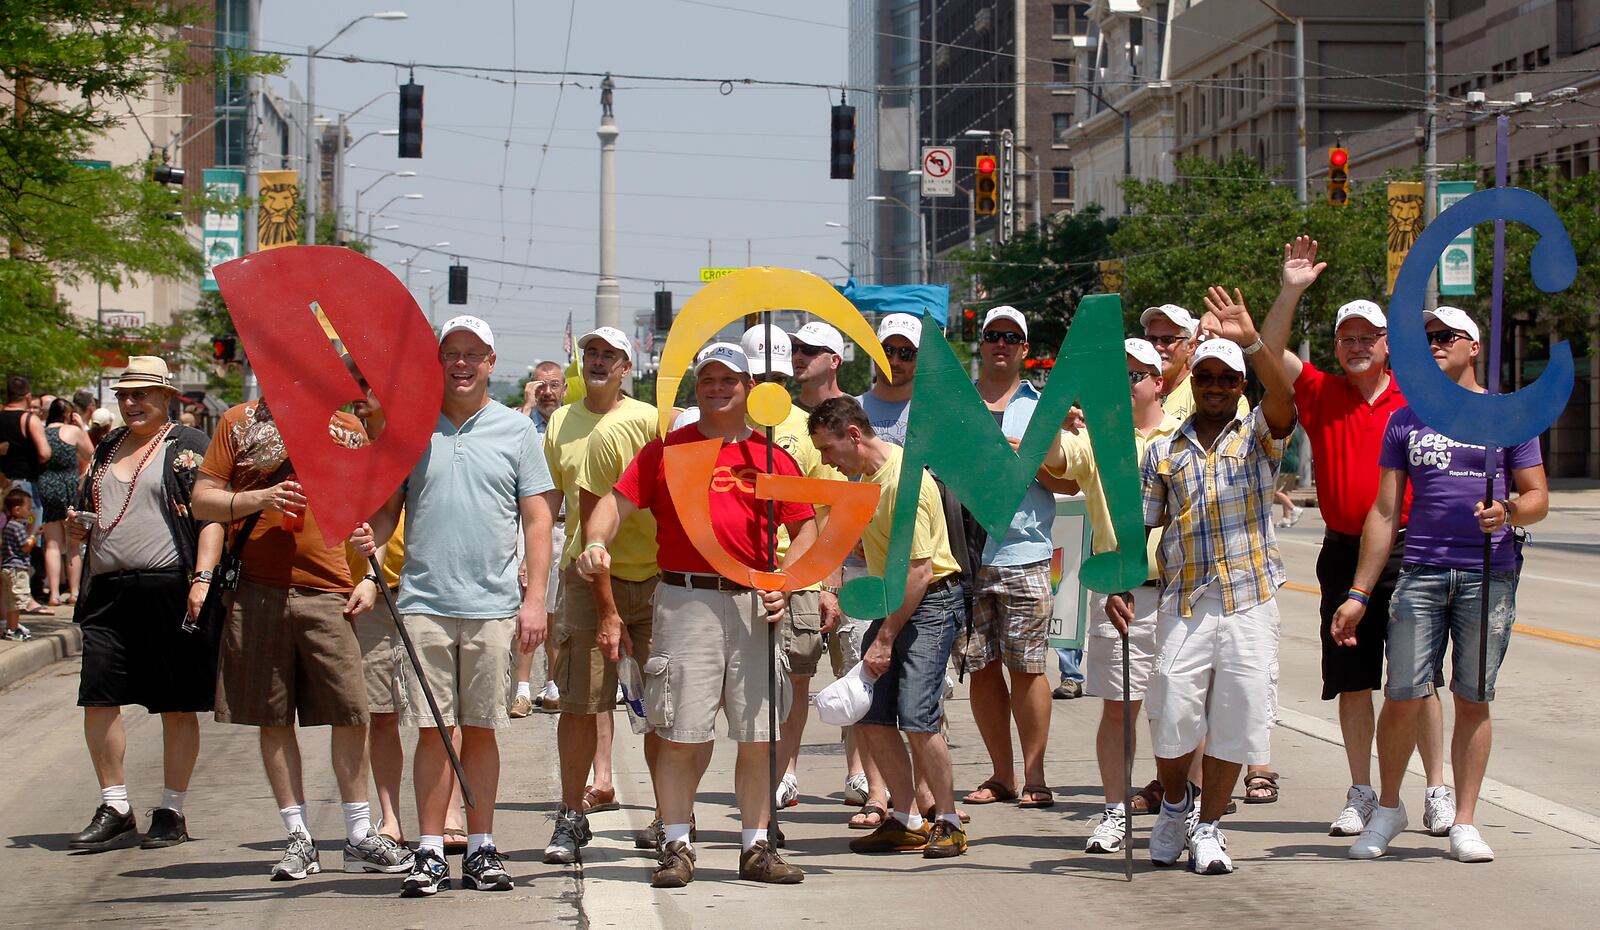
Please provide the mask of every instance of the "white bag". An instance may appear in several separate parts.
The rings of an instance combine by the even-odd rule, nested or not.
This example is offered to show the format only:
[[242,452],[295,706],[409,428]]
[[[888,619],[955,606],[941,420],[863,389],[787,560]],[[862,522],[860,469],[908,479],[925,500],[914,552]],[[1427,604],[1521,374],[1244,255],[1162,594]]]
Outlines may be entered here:
[[618,679],[622,690],[629,723],[633,733],[640,734],[649,732],[652,728],[647,719],[644,704],[644,691],[641,671],[635,659],[630,655],[624,654],[618,664]]
[[872,702],[874,679],[868,679],[863,663],[858,662],[846,674],[818,692],[814,700],[820,719],[826,724],[843,727],[857,723],[869,710]]

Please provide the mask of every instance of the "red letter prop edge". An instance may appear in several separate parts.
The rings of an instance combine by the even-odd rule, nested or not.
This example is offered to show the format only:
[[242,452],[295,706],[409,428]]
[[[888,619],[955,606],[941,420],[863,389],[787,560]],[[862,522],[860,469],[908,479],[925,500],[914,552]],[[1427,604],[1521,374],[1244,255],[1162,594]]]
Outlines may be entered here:
[[1127,385],[1120,296],[1094,295],[1082,299],[1019,450],[1014,453],[945,339],[925,339],[921,352],[884,579],[869,577],[851,580],[841,591],[841,608],[852,617],[881,617],[892,613],[902,603],[920,482],[906,479],[926,465],[931,468],[993,537],[1003,537],[1074,399],[1081,401],[1119,547],[1085,559],[1080,578],[1089,589],[1109,594],[1131,589],[1144,581],[1148,571],[1138,465],[1134,448],[1131,403]]
[[[381,265],[349,249],[329,246],[293,246],[252,254],[217,266],[214,274],[287,449],[328,546],[337,547],[388,499],[426,449],[439,414],[444,382],[434,333],[408,290]],[[329,418],[341,406],[363,398],[359,386],[345,368],[310,307],[316,301],[337,332],[387,414],[387,425],[380,440],[356,450],[334,445],[328,431]]]

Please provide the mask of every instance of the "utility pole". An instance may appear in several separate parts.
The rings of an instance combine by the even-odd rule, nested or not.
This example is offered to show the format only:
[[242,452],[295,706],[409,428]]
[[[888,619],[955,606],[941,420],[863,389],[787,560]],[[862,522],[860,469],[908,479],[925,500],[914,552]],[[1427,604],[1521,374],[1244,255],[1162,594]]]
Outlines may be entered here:
[[[245,194],[246,204],[243,233],[243,254],[249,256],[259,249],[258,226],[259,219],[260,179],[258,160],[258,118],[260,110],[260,78],[252,71],[246,78],[245,153]],[[259,32],[260,0],[249,2],[247,38],[248,54],[255,55],[259,47]],[[242,367],[242,400],[247,401],[259,399],[259,386],[246,353]]]
[[1296,79],[1297,192],[1299,201],[1304,207],[1308,202],[1307,114],[1306,109],[1304,16],[1294,18],[1295,36]]
[[[1424,213],[1425,225],[1432,222],[1437,214],[1438,184],[1438,160],[1436,126],[1438,109],[1437,80],[1437,58],[1435,16],[1436,0],[1425,0],[1425,105],[1423,135]],[[1438,302],[1438,276],[1436,270],[1429,274],[1424,303],[1424,309],[1434,309]]]

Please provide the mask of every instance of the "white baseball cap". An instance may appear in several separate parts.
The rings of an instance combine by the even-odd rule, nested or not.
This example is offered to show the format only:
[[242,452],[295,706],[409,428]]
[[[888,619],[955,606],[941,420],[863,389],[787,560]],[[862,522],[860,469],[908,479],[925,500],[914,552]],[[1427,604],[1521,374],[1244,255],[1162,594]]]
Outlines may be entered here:
[[987,330],[992,323],[999,319],[1007,319],[1017,324],[1025,338],[1028,336],[1028,328],[1026,320],[1021,312],[1010,306],[1001,306],[990,309],[986,314],[980,331]]
[[842,357],[844,350],[842,335],[834,326],[818,321],[813,321],[804,325],[790,337],[793,341],[824,349]]
[[450,319],[441,326],[439,339],[441,343],[453,332],[465,330],[474,334],[492,350],[494,349],[494,339],[492,331],[487,323],[476,317],[468,315],[464,315]]
[[1358,299],[1349,302],[1340,307],[1337,312],[1335,324],[1336,331],[1344,322],[1353,317],[1363,319],[1379,328],[1386,328],[1387,324],[1385,315],[1380,307],[1374,302],[1364,299]]
[[818,692],[814,698],[820,720],[831,726],[850,726],[860,721],[871,707],[875,681],[867,679],[863,663],[858,662],[847,673]]
[[1473,319],[1464,311],[1458,308],[1449,306],[1439,306],[1432,310],[1424,310],[1423,314],[1424,320],[1435,319],[1451,329],[1465,333],[1474,341],[1481,341],[1479,328]]
[[1217,359],[1241,374],[1246,372],[1245,358],[1239,346],[1231,340],[1223,338],[1213,338],[1201,342],[1192,356],[1190,362],[1191,369],[1197,368],[1202,361],[1211,358]]
[[793,377],[792,347],[788,334],[780,327],[774,325],[758,324],[747,329],[742,338],[741,345],[748,359],[750,374],[759,375],[767,373],[767,358],[766,333],[769,327],[773,337],[770,350],[772,373]]
[[95,410],[91,417],[92,424],[105,427],[113,425],[113,416],[109,409],[105,407],[100,407]]
[[890,336],[899,335],[909,340],[914,347],[919,347],[923,328],[922,320],[913,314],[895,313],[886,316],[880,321],[877,332],[879,342],[884,344]]
[[696,357],[693,372],[697,376],[704,367],[712,363],[720,363],[740,374],[750,374],[749,358],[741,347],[725,342],[717,342],[709,345],[700,351]]
[[1148,328],[1149,321],[1153,316],[1160,315],[1164,316],[1193,338],[1198,326],[1198,322],[1189,311],[1180,306],[1168,303],[1158,306],[1149,307],[1142,311],[1139,319],[1141,326]]
[[590,341],[598,339],[624,353],[631,362],[633,358],[631,342],[624,333],[613,327],[601,326],[580,337],[576,343],[580,351],[585,348]]
[[1125,342],[1125,353],[1140,363],[1155,368],[1158,373],[1162,370],[1162,361],[1159,354],[1152,344],[1146,340],[1139,338],[1127,338]]

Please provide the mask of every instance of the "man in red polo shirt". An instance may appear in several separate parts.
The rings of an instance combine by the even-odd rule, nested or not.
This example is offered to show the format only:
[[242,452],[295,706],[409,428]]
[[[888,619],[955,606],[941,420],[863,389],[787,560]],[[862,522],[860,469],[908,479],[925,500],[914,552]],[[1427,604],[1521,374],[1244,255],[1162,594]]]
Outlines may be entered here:
[[[1378,492],[1378,455],[1390,414],[1407,405],[1387,365],[1386,317],[1376,303],[1358,299],[1342,305],[1335,318],[1335,350],[1343,375],[1325,373],[1287,350],[1294,313],[1301,297],[1327,265],[1316,261],[1318,243],[1303,235],[1285,246],[1281,289],[1260,330],[1267,347],[1281,351],[1294,384],[1296,411],[1312,445],[1318,504],[1327,530],[1316,568],[1321,591],[1322,699],[1339,701],[1339,716],[1351,777],[1346,806],[1330,826],[1330,836],[1358,836],[1376,808],[1377,798],[1370,776],[1375,724],[1372,692],[1381,686],[1390,601],[1404,549],[1404,520],[1410,504],[1409,486],[1401,517],[1402,527],[1359,630],[1356,646],[1337,645],[1330,636],[1331,620],[1353,583],[1363,524]],[[1425,706],[1419,746],[1428,783],[1424,822],[1431,835],[1447,836],[1455,814],[1454,796],[1443,780],[1442,712],[1437,696]]]

